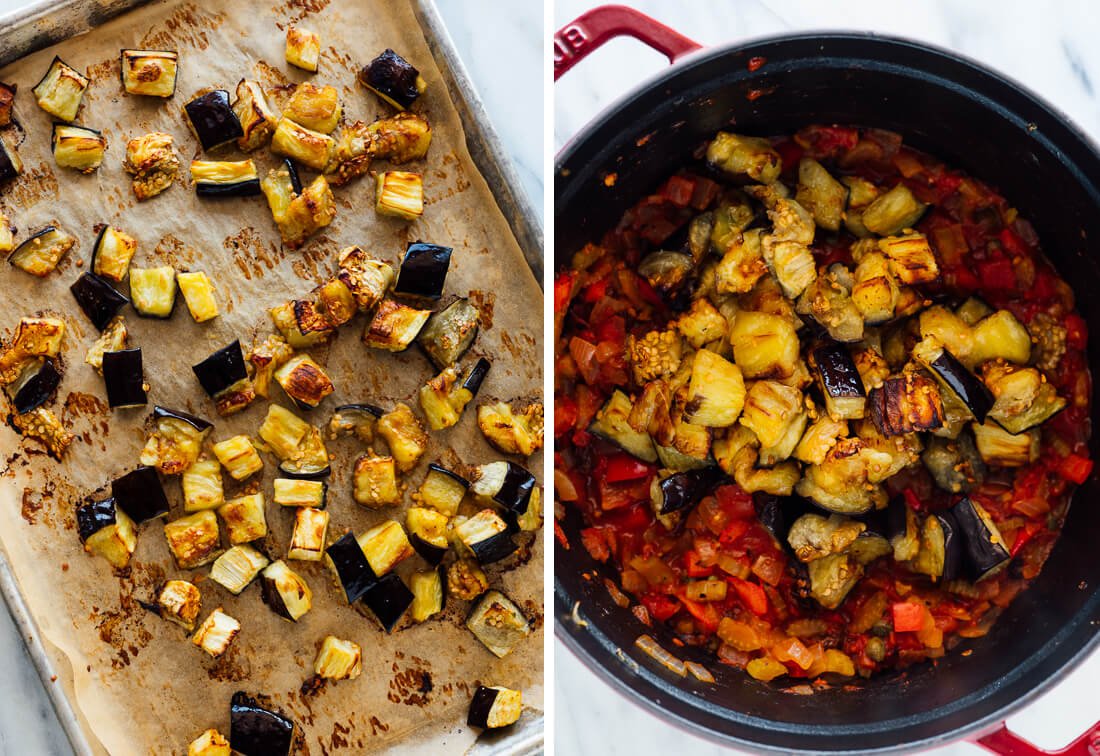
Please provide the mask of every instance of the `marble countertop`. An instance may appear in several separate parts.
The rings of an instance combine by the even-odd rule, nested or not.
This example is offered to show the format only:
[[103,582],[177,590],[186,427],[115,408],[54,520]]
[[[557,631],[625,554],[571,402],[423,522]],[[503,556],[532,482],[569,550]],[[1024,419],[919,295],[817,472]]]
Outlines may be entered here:
[[[500,3],[493,0],[435,0],[456,47],[484,103],[492,124],[517,167],[523,186],[540,212],[543,206],[543,98],[540,83],[543,77],[544,18],[541,4],[532,2]],[[0,685],[0,756],[59,756],[72,753],[12,619],[0,601],[0,668],[4,669]],[[29,4],[23,0],[0,0],[0,17]],[[508,60],[508,66],[500,66],[500,60]],[[477,44],[491,38],[492,44]]]
[[[661,0],[631,0],[629,4],[705,45],[798,30],[859,29],[914,38],[957,51],[992,66],[1039,92],[1096,139],[1100,139],[1100,100],[1096,96],[1094,81],[1100,78],[1100,48],[1094,43],[1100,31],[1100,16],[1088,0],[1068,1],[1050,5],[999,0],[904,2],[897,0],[736,0],[696,0],[690,3],[672,3]],[[555,651],[556,733],[558,753],[645,756],[652,754],[685,753],[701,756],[731,752],[664,724],[612,690],[556,640]],[[618,97],[667,66],[667,59],[637,41],[625,38],[613,41],[576,66],[555,85],[554,142],[557,149]],[[1100,678],[1100,655],[1094,655],[1054,689],[1008,721],[1011,729],[1046,749],[1062,748],[1100,719],[1093,681]],[[600,3],[589,0],[556,0],[553,27],[559,29],[582,12]],[[964,742],[928,752],[942,756],[976,756],[987,751]]]

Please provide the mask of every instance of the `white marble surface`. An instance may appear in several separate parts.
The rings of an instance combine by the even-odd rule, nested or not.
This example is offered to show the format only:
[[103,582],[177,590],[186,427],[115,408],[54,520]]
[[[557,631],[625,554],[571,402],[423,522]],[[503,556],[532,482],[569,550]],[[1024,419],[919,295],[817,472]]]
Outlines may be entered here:
[[[495,0],[435,0],[462,59],[509,154],[516,163],[523,186],[540,212],[543,206],[544,109],[542,96],[544,23],[542,4],[535,2],[500,3]],[[73,753],[56,720],[54,713],[10,616],[0,602],[0,702],[0,756],[62,755]],[[0,16],[29,4],[20,0],[0,0]]]
[[[1090,0],[1040,3],[1011,0],[931,0],[919,3],[885,0],[694,0],[689,3],[664,0],[633,0],[628,3],[705,45],[796,30],[823,29],[860,29],[907,36],[959,51],[1003,71],[1046,97],[1095,138],[1100,138],[1100,104],[1094,88],[1100,80],[1100,14]],[[663,724],[617,694],[583,666],[558,641],[555,651],[557,753],[644,756],[670,753],[703,756],[729,752]],[[588,121],[626,91],[667,66],[665,58],[634,40],[615,40],[568,72],[555,86],[554,141],[558,149]],[[1095,696],[1094,681],[1100,678],[1100,655],[1095,655],[1055,689],[1009,721],[1014,730],[1045,748],[1060,748],[1100,719],[1100,703]],[[557,0],[554,12],[555,30],[598,3],[587,0]],[[967,743],[936,749],[938,756],[976,756],[986,751]]]

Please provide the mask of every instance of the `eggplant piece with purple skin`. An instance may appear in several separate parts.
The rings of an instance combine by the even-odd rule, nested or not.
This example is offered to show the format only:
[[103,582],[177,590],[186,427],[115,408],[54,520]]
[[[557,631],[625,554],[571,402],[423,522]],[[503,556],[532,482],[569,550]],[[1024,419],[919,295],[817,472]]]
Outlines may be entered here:
[[487,509],[455,526],[454,532],[465,546],[471,551],[480,564],[487,564],[505,559],[517,550],[518,546],[512,537],[512,533],[504,519],[491,510]]
[[328,465],[314,469],[310,468],[292,460],[282,460],[279,465],[279,472],[281,477],[299,480],[322,481],[331,476],[331,467]]
[[116,524],[116,503],[112,498],[97,501],[87,502],[79,506],[76,511],[77,527],[78,536],[82,542],[86,542],[92,535],[104,528]]
[[419,96],[426,87],[425,83],[418,70],[407,61],[391,49],[387,48],[358,73],[358,81],[399,110],[407,110]]
[[230,745],[233,750],[243,756],[288,756],[292,752],[296,728],[294,722],[281,714],[261,707],[256,700],[248,696],[244,692],[238,691],[232,697],[230,713]]
[[478,477],[472,484],[471,489],[476,495],[489,499],[506,510],[521,514],[526,512],[535,483],[535,478],[528,470],[511,461],[500,461],[483,465],[477,467]]
[[81,309],[98,330],[102,331],[123,306],[129,303],[129,299],[119,292],[105,279],[91,272],[85,272],[69,288]]
[[33,410],[45,403],[55,391],[61,380],[61,375],[54,360],[48,358],[43,360],[36,370],[26,375],[25,379],[21,376],[22,383],[17,385],[12,401],[16,414],[24,414]]
[[136,522],[140,523],[166,515],[169,511],[170,507],[162,482],[155,468],[151,466],[141,466],[112,481],[112,495],[118,506]]
[[260,181],[253,160],[243,161],[191,161],[191,179],[195,186],[196,195],[200,197],[242,197],[259,196],[261,192]]
[[243,136],[243,130],[239,120],[231,106],[229,92],[219,89],[207,93],[190,101],[183,107],[190,124],[204,151],[209,151],[233,141]]
[[391,572],[384,576],[368,588],[362,599],[364,604],[371,610],[387,632],[391,632],[412,603],[414,599],[413,593],[396,573]]
[[789,549],[787,536],[791,526],[799,517],[809,512],[818,511],[808,500],[797,496],[778,496],[759,492],[752,495],[758,520],[775,538],[783,547]]
[[657,484],[658,499],[655,503],[658,515],[666,515],[688,509],[696,504],[713,490],[725,475],[717,466],[698,469],[674,473]]
[[956,504],[951,511],[962,535],[966,556],[967,574],[975,583],[996,574],[1011,560],[1011,556],[996,525],[983,507],[970,499],[964,498]]
[[913,351],[913,355],[936,379],[938,383],[952,394],[965,406],[979,423],[984,423],[987,415],[995,401],[992,393],[982,380],[969,370],[944,347],[925,341],[917,345]]
[[911,569],[942,583],[951,581],[959,576],[962,565],[963,550],[959,525],[950,510],[928,515],[921,526],[919,551],[910,563]]
[[325,559],[335,574],[349,604],[352,604],[364,595],[367,591],[378,579],[371,567],[354,533],[348,532],[325,550]]
[[102,371],[110,408],[132,408],[147,405],[147,394],[143,374],[142,348],[133,348],[125,350],[105,352],[103,356]]
[[215,397],[220,393],[248,377],[243,353],[238,339],[234,342],[219,350],[201,362],[193,366],[192,369],[206,393],[211,397]]
[[190,425],[197,430],[201,432],[209,429],[213,427],[212,423],[189,413],[183,411],[170,409],[158,405],[154,406],[153,415],[154,420],[165,418],[174,418]]
[[0,182],[13,179],[19,175],[23,170],[23,163],[15,148],[8,145],[4,139],[0,138]]
[[514,724],[519,718],[522,712],[521,692],[502,687],[479,686],[474,695],[468,711],[467,725],[484,729],[498,729]]
[[823,396],[827,412],[833,417],[847,419],[858,419],[863,417],[866,403],[866,392],[860,375],[851,354],[843,344],[833,342],[819,345],[811,351],[809,362],[817,384]]
[[471,397],[476,397],[491,367],[491,363],[486,358],[479,358],[462,384],[462,388],[470,392]]
[[435,300],[441,298],[453,248],[428,243],[416,242],[408,246],[393,290],[396,294]]
[[465,298],[456,300],[445,308],[431,315],[417,336],[417,341],[421,348],[438,369],[443,370],[455,364],[470,347],[477,337],[480,320],[480,311]]

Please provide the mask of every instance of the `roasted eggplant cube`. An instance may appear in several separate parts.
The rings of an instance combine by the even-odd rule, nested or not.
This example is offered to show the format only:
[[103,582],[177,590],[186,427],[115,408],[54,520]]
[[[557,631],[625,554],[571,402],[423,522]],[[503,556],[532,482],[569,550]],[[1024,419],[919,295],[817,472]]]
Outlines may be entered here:
[[12,396],[12,404],[17,415],[21,415],[32,411],[49,401],[59,385],[62,377],[55,361],[49,358],[34,358],[27,362],[22,375],[16,382],[6,388]]
[[203,322],[218,317],[218,302],[213,296],[213,286],[208,275],[201,271],[176,274],[176,281],[179,285],[179,291],[183,293],[187,309],[196,322]]
[[94,172],[102,163],[107,146],[107,140],[100,132],[89,128],[63,124],[53,124],[52,144],[55,161],[59,167],[73,169],[86,174]]
[[261,195],[260,183],[255,165],[252,160],[236,161],[203,161],[193,160],[190,166],[191,181],[199,197],[245,197]]
[[400,112],[389,118],[379,119],[369,124],[359,121],[343,126],[338,140],[333,161],[325,170],[332,175],[332,183],[342,185],[368,172],[372,159],[386,160],[393,164],[400,164],[425,157],[431,142],[432,133],[430,125],[424,117],[410,112]]
[[8,144],[7,141],[0,137],[0,182],[13,179],[23,171],[24,166],[22,160],[14,146]]
[[329,521],[330,517],[327,511],[308,507],[301,507],[296,510],[295,521],[287,557],[289,559],[305,561],[320,561],[324,555]]
[[270,404],[267,414],[258,432],[261,437],[280,460],[286,460],[295,457],[300,446],[311,430],[311,426],[288,410],[276,404]]
[[1005,467],[1022,467],[1038,460],[1040,452],[1040,429],[1036,428],[1013,435],[988,419],[984,424],[973,423],[971,427],[973,431],[978,451],[982,459],[987,465]]
[[310,130],[324,134],[330,134],[338,125],[342,112],[336,88],[328,85],[320,87],[308,82],[297,85],[283,111],[284,117]]
[[249,436],[239,435],[213,445],[213,451],[218,460],[234,480],[244,480],[263,469],[263,462]]
[[406,171],[387,171],[376,174],[376,210],[379,214],[398,218],[409,221],[415,221],[423,214],[424,204],[423,181],[420,174]]
[[308,507],[316,509],[324,509],[326,502],[327,484],[322,481],[299,479],[278,478],[274,479],[274,494],[273,501],[278,505],[286,507]]
[[373,508],[398,504],[402,498],[397,488],[394,457],[381,457],[361,456],[356,462],[354,470],[354,478],[353,497],[357,503]]
[[229,741],[218,731],[212,728],[205,731],[188,745],[187,756],[232,756]]
[[374,442],[374,429],[377,419],[386,413],[382,409],[374,405],[359,403],[343,405],[336,408],[329,422],[329,433],[331,438],[339,438],[349,436],[353,436],[367,443]]
[[130,278],[131,301],[135,310],[140,316],[164,319],[170,317],[174,309],[176,298],[176,271],[170,266],[146,269],[130,268]]
[[442,370],[455,364],[473,343],[477,336],[480,318],[480,312],[466,299],[458,299],[443,310],[432,315],[421,332],[418,342],[435,366]]
[[8,420],[9,424],[24,437],[34,439],[41,442],[45,447],[47,453],[55,459],[60,460],[74,439],[74,434],[66,430],[60,419],[51,410],[40,406],[27,413],[9,415]]
[[1016,366],[999,361],[986,363],[982,369],[983,379],[990,389],[995,400],[988,413],[990,418],[1010,433],[1020,433],[1040,425],[1066,407],[1067,400],[1059,396],[1055,387],[1037,368]]
[[279,466],[279,472],[283,477],[295,479],[316,481],[328,478],[332,474],[327,449],[324,444],[321,429],[311,426],[309,431],[296,451],[293,458],[280,461]]
[[[279,205],[272,205],[274,219],[279,230],[283,243],[290,248],[298,248],[312,234],[331,223],[336,214],[334,196],[324,176],[319,176],[299,193],[291,198],[283,211],[276,213]],[[270,194],[262,181],[261,186],[267,196],[270,206],[274,195]]]
[[0,82],[0,127],[7,126],[12,123],[14,102],[18,87],[19,85]]
[[368,588],[362,600],[371,610],[387,632],[391,632],[414,600],[414,595],[395,572],[384,576]]
[[205,510],[189,515],[166,524],[164,528],[167,541],[178,568],[182,570],[191,569],[210,563],[219,555],[220,536],[217,518],[213,511]]
[[253,373],[252,380],[254,391],[260,396],[267,398],[269,386],[275,370],[287,361],[294,353],[292,348],[281,335],[270,335],[262,342],[253,346],[247,354],[246,359],[251,364]]
[[452,252],[452,248],[428,243],[416,242],[408,246],[400,268],[394,292],[400,295],[438,300],[442,294]]
[[472,398],[457,384],[459,375],[456,370],[452,367],[444,369],[439,375],[432,378],[419,389],[418,396],[421,408],[432,430],[441,430],[454,426],[461,419],[461,412]]
[[810,354],[809,364],[818,387],[825,401],[826,410],[833,419],[859,419],[864,416],[866,404],[866,392],[859,372],[847,347],[835,342],[815,347]]
[[144,380],[142,353],[141,347],[118,351],[103,354],[102,371],[107,393],[109,407],[113,409],[141,407],[147,404],[147,385]]
[[379,304],[394,281],[394,270],[389,264],[372,258],[359,246],[350,246],[341,250],[338,257],[339,270],[337,276],[351,291],[361,311],[369,311]]
[[124,169],[133,176],[132,189],[138,201],[144,201],[157,195],[170,187],[177,177],[180,163],[173,150],[173,137],[169,134],[161,132],[154,132],[128,141]]
[[183,107],[192,130],[204,151],[210,151],[243,137],[242,126],[231,106],[228,91],[219,89],[211,91],[193,99]]
[[200,648],[212,657],[217,658],[226,652],[229,646],[239,633],[241,628],[240,622],[224,612],[222,608],[218,607],[206,618],[192,637],[192,643]]
[[137,538],[133,521],[117,505],[113,497],[105,500],[85,503],[77,508],[76,516],[78,533],[86,552],[101,556],[113,566],[120,569],[127,566],[136,547]]
[[416,68],[391,49],[387,48],[358,73],[358,81],[398,110],[407,110],[426,88],[426,83]]
[[980,423],[984,422],[994,402],[994,396],[982,381],[970,371],[944,347],[933,338],[928,338],[917,344],[913,351],[913,357],[935,377],[939,384],[953,396]]
[[536,482],[534,476],[527,470],[518,464],[508,461],[499,461],[479,466],[471,488],[472,492],[480,498],[498,505],[506,510],[520,514],[526,511]]
[[230,543],[235,545],[254,541],[267,536],[267,525],[265,515],[264,498],[262,493],[255,493],[227,500],[218,510],[218,514],[222,517],[226,525],[227,535]]
[[155,427],[154,431],[149,437],[140,457],[141,464],[155,466],[162,474],[169,475],[180,474],[198,459],[203,439],[212,426],[206,421],[184,412],[155,406],[153,415]]
[[284,561],[280,560],[271,563],[263,572],[262,591],[263,601],[274,611],[281,616],[295,622],[312,608],[312,592],[305,580],[288,567]]
[[374,574],[380,577],[391,571],[397,564],[413,555],[414,551],[403,528],[400,523],[390,520],[372,528],[360,535],[357,540]]
[[93,272],[97,275],[115,282],[121,282],[127,275],[131,259],[136,251],[138,243],[136,239],[114,227],[105,225],[100,231],[93,247]]
[[468,712],[467,725],[484,729],[499,729],[515,723],[522,713],[522,692],[497,686],[491,687],[479,686],[475,692]]
[[0,355],[0,384],[9,384],[18,378],[27,359],[34,357],[58,357],[65,330],[64,321],[54,318],[29,318],[25,317],[20,319],[14,336],[9,345]]
[[359,645],[351,641],[328,635],[324,639],[314,662],[314,673],[318,678],[337,680],[354,679],[360,676],[362,669],[362,651]]
[[288,63],[303,70],[315,73],[318,69],[320,50],[320,39],[318,35],[311,31],[290,25],[287,29],[286,37],[285,58]]
[[[14,229],[9,219],[0,210],[0,253],[5,254],[11,252],[14,248]],[[0,149],[0,163],[3,159],[2,154],[2,149]],[[3,180],[4,176],[0,175],[0,180]],[[2,174],[2,169],[0,169],[0,174]]]
[[348,532],[325,550],[325,560],[343,591],[349,605],[354,603],[365,594],[368,588],[378,580],[359,542],[353,533]]
[[315,362],[309,355],[296,355],[275,371],[274,377],[284,391],[301,409],[314,409],[326,397],[334,392],[335,388],[331,380],[320,365]]
[[110,322],[129,301],[126,297],[113,288],[108,281],[91,272],[85,272],[71,285],[70,290],[78,305],[96,328],[102,332]]
[[449,518],[440,512],[424,507],[410,507],[406,514],[406,525],[409,535],[409,539],[416,552],[427,562],[433,566],[437,566],[443,559],[449,547],[447,536],[447,526]]
[[942,426],[945,415],[941,397],[936,383],[918,373],[907,373],[887,379],[882,386],[871,391],[867,399],[871,419],[881,434],[887,437],[921,431],[933,430]]
[[254,700],[242,692],[236,692],[232,698],[230,715],[231,719],[230,742],[233,750],[243,756],[290,756],[295,740],[296,729],[294,723],[282,714],[263,708]]
[[[295,302],[292,301],[270,309],[269,314],[275,327],[280,331],[281,337],[287,346],[293,349],[305,349],[324,342],[332,335],[333,329],[303,333],[298,323],[298,319],[295,310]],[[280,366],[293,355],[293,351],[285,354],[276,353]],[[264,371],[273,376],[276,366]],[[265,381],[270,376],[264,376]]]
[[142,466],[117,478],[112,483],[112,495],[118,506],[137,522],[144,522],[167,514],[169,510],[169,503],[160,478],[155,468],[148,466]]
[[431,310],[422,310],[399,303],[388,298],[379,305],[362,338],[367,346],[393,352],[402,351],[410,345],[420,332],[431,315]]
[[71,122],[76,116],[80,106],[83,94],[89,84],[89,79],[62,61],[59,57],[55,57],[45,75],[33,90],[38,106],[51,115],[64,121]]
[[543,446],[543,404],[536,402],[529,403],[522,413],[516,412],[510,403],[501,402],[493,405],[482,405],[478,407],[478,425],[486,439],[495,448],[503,453],[528,457]]
[[690,508],[710,493],[723,477],[723,473],[717,467],[707,467],[700,469],[678,472],[656,482],[652,500],[657,515],[667,515]]
[[407,472],[414,468],[427,449],[429,437],[409,407],[403,403],[399,403],[390,411],[378,419],[376,427],[379,434],[386,441],[395,460],[398,472]]
[[472,611],[466,622],[467,628],[485,645],[487,649],[498,657],[504,657],[520,642],[530,634],[531,628],[526,618],[517,606],[509,598],[499,591],[491,590],[485,594]]
[[337,278],[333,278],[317,289],[318,300],[317,305],[328,327],[336,328],[349,322],[354,316],[359,308],[354,296],[349,287]]
[[962,535],[968,576],[976,582],[994,575],[1006,566],[1010,560],[1011,556],[997,526],[988,513],[981,505],[969,498],[964,498],[955,505],[951,511]]
[[441,568],[423,572],[418,572],[413,574],[410,579],[410,587],[413,594],[413,600],[411,608],[411,616],[414,622],[420,623],[443,611],[445,600],[445,589],[446,585]]
[[418,492],[422,503],[448,517],[455,516],[470,484],[469,482],[459,475],[437,464],[430,464],[426,477]]
[[[907,285],[929,283],[938,279],[940,272],[935,255],[926,237],[922,233],[915,232],[902,236],[893,236],[879,240],[879,248],[889,259],[889,269],[900,283]],[[863,216],[866,223],[867,214]]]
[[88,350],[85,356],[85,363],[91,365],[96,371],[102,375],[102,360],[105,353],[111,351],[119,351],[126,348],[129,334],[124,319],[121,315],[113,318],[108,322],[100,335]]
[[912,227],[922,216],[927,206],[917,200],[910,189],[900,182],[890,190],[878,196],[864,211],[862,215],[863,225],[870,231],[881,236],[888,236]]
[[208,396],[215,397],[235,384],[247,378],[247,371],[239,339],[220,349],[206,359],[191,368]]
[[125,91],[131,94],[167,98],[171,97],[175,93],[178,59],[178,53],[173,51],[135,50],[125,49],[121,51],[120,76]]
[[241,593],[269,563],[269,559],[251,546],[243,545],[236,545],[224,552],[214,563],[211,569],[210,578],[235,595]]
[[10,264],[36,277],[44,277],[55,270],[60,261],[76,243],[76,239],[65,231],[52,226],[47,226],[22,242],[7,258]]
[[460,558],[451,563],[447,570],[447,593],[465,601],[472,601],[489,589],[489,581],[487,576],[475,559],[469,558]]
[[218,460],[204,456],[197,460],[182,473],[182,485],[184,500],[184,511],[193,512],[218,508],[225,502],[221,470]]
[[269,105],[262,87],[255,81],[242,79],[236,86],[236,99],[233,105],[233,109],[241,125],[243,134],[238,140],[238,147],[245,151],[251,151],[263,146],[269,142],[274,131],[278,117]]
[[507,558],[519,548],[512,538],[511,533],[506,522],[492,510],[484,510],[455,527],[455,532],[464,545],[471,550],[481,564],[487,564]]
[[175,579],[167,581],[158,592],[156,603],[161,617],[182,626],[188,633],[192,632],[201,609],[202,601],[201,593],[198,587],[188,581]]
[[291,120],[285,114],[278,121],[272,137],[271,149],[274,154],[284,156],[296,162],[318,171],[322,171],[332,158],[336,147],[335,140],[327,134],[313,130]]
[[949,511],[927,515],[921,529],[919,552],[910,564],[913,570],[942,582],[952,581],[959,576],[963,554],[962,540],[959,527],[952,513]]

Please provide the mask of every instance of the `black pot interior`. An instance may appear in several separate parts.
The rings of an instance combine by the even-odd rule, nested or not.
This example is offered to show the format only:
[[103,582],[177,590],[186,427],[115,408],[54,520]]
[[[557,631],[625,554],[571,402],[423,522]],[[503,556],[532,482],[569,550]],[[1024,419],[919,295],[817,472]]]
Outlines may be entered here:
[[[782,37],[697,55],[595,122],[559,156],[555,185],[556,266],[561,267],[577,249],[613,226],[624,210],[654,188],[721,127],[759,136],[789,133],[814,122],[882,127],[902,133],[907,143],[939,157],[996,187],[1037,228],[1044,250],[1077,293],[1079,307],[1093,334],[1100,335],[1100,272],[1090,246],[1100,238],[1100,157],[1065,118],[1014,84],[950,54],[900,40],[851,34]],[[861,751],[926,746],[991,723],[1038,690],[1091,644],[1100,625],[1100,561],[1095,556],[1095,534],[1100,533],[1099,485],[1094,478],[1078,490],[1065,530],[1039,579],[1014,602],[987,638],[966,643],[972,654],[950,653],[935,666],[913,667],[905,677],[875,678],[849,690],[834,689],[807,696],[785,693],[699,655],[718,678],[716,686],[680,679],[662,670],[632,645],[640,632],[652,632],[611,600],[601,578],[614,573],[590,559],[579,541],[580,518],[572,509],[561,524],[573,547],[556,549],[558,634],[591,666],[638,701],[697,732],[724,741],[788,751]],[[763,68],[751,73],[746,63],[755,55],[768,58]],[[586,628],[569,619],[577,601]],[[1095,349],[1090,354],[1091,371],[1100,376]],[[602,179],[611,171],[618,175],[611,187]]]

